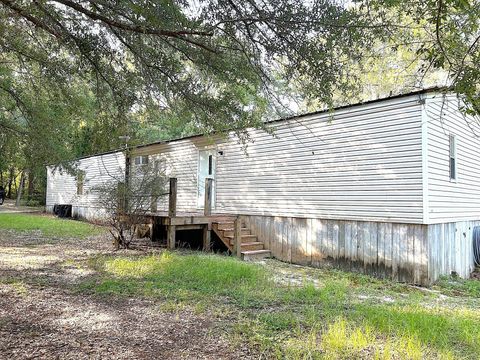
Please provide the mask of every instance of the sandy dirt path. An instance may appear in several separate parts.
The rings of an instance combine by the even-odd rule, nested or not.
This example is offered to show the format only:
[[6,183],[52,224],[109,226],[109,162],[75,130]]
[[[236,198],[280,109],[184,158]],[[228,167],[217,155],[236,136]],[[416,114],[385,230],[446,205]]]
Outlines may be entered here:
[[110,253],[109,242],[98,238],[80,241],[73,239],[47,239],[35,233],[22,234],[0,229],[0,359],[219,359],[254,358],[247,348],[233,349],[226,339],[225,326],[213,322],[207,317],[184,311],[177,313],[165,313],[160,310],[160,300],[132,299],[120,299],[81,294],[77,285],[90,275],[86,269],[77,266],[78,262],[96,254]]
[[36,213],[41,212],[45,209],[42,207],[29,207],[23,206],[15,207],[15,202],[14,200],[6,199],[2,205],[0,205],[0,214],[5,213]]

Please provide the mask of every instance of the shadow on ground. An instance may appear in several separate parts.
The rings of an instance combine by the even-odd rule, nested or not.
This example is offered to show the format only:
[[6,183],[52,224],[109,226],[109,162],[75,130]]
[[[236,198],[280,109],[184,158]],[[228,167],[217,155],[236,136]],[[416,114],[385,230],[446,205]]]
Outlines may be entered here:
[[160,311],[158,302],[143,299],[106,297],[81,294],[76,289],[79,283],[95,275],[77,266],[78,262],[94,255],[111,253],[109,241],[98,237],[84,240],[72,239],[44,239],[37,233],[18,233],[11,231],[0,230],[0,358],[51,358],[72,359],[93,358],[126,359],[173,358],[220,359],[255,357],[246,349],[233,349],[228,343],[221,328],[206,317],[187,311],[179,313],[164,313]]

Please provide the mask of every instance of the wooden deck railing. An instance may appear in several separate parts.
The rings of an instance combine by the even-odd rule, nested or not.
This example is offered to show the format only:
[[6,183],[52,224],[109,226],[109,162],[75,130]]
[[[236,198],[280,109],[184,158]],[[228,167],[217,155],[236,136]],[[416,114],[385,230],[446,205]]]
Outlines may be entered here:
[[209,178],[205,178],[205,184],[204,205],[204,215],[206,216],[210,216],[211,214],[212,207],[213,187],[213,183],[214,179]]

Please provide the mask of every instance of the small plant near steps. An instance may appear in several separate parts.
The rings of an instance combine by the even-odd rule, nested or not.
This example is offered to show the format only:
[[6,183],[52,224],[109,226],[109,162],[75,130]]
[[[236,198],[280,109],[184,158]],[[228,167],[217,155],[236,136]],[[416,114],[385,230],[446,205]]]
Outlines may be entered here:
[[[251,230],[246,227],[242,223],[241,234],[241,258],[244,260],[256,260],[271,257],[271,251],[266,249],[263,242],[258,241],[257,235],[251,233]],[[233,221],[229,221],[227,222],[222,222],[212,223],[212,228],[215,233],[233,254],[234,250],[234,234],[235,230]]]

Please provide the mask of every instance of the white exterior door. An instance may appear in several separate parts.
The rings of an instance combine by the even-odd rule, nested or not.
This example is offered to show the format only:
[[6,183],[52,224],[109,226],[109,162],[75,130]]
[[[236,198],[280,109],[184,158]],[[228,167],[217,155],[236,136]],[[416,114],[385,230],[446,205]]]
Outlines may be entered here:
[[[215,158],[216,150],[200,150],[199,153],[198,180],[198,199],[197,204],[198,208],[204,208],[205,186],[205,179],[210,178],[215,180]],[[215,206],[215,181],[213,182],[212,197],[212,208],[216,207]]]

